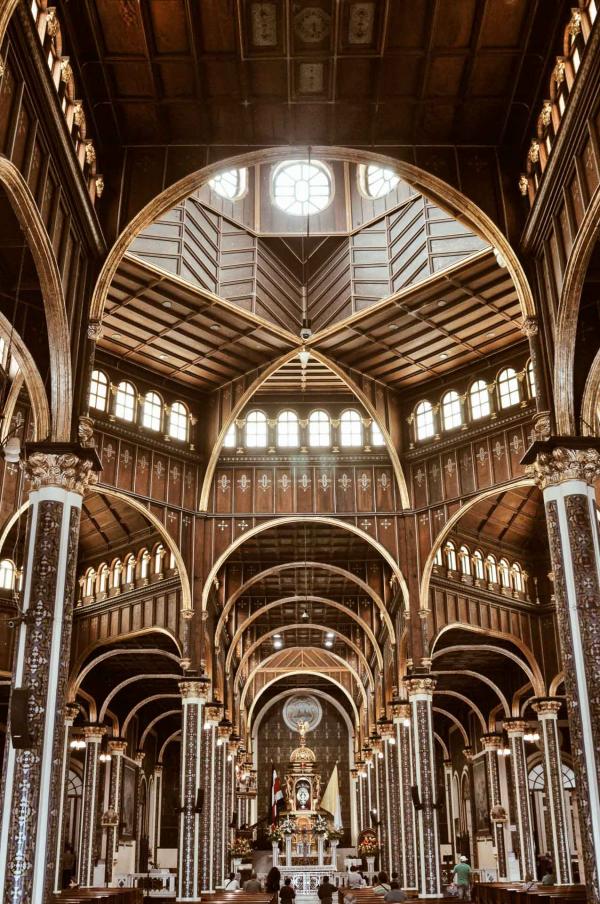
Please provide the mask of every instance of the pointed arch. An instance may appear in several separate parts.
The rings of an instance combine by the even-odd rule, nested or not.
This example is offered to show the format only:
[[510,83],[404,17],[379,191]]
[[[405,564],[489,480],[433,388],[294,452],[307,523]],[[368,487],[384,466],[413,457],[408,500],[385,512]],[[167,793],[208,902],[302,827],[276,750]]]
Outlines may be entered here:
[[461,519],[473,506],[486,499],[523,487],[534,486],[535,480],[528,478],[519,478],[517,479],[488,489],[471,498],[452,514],[436,537],[425,563],[421,579],[420,592],[420,608],[424,611],[429,611],[429,585],[436,554],[450,533]]
[[[15,165],[4,156],[0,156],[0,182],[5,189],[10,205],[24,232],[29,250],[33,258],[43,299],[48,342],[50,369],[50,407],[51,413],[50,436],[55,441],[69,441],[70,437],[73,402],[70,336],[63,290],[60,273],[48,234],[28,184]],[[4,20],[0,10],[0,28]],[[41,404],[38,398],[36,404]]]
[[[370,545],[382,556],[398,579],[404,598],[406,610],[409,608],[409,594],[405,579],[396,561],[389,551],[380,543],[356,525],[333,517],[310,515],[295,515],[276,518],[260,523],[239,536],[230,545],[217,559],[213,565],[207,577],[202,591],[201,606],[202,611],[206,611],[210,591],[214,581],[220,569],[226,562],[229,556],[248,539],[280,525],[296,523],[317,524],[325,524],[329,526],[349,531],[362,539]],[[389,615],[385,609],[382,615],[391,637],[394,635],[393,626]]]
[[[227,654],[225,666],[225,674],[229,675],[232,661],[236,646],[245,632],[253,622],[270,610],[287,604],[302,600],[319,603],[336,609],[346,614],[358,624],[368,637],[374,649],[379,668],[383,672],[383,658],[380,647],[370,626],[363,621],[357,613],[342,604],[328,598],[311,595],[307,596],[285,597],[267,604],[254,612],[239,626],[230,644]],[[217,647],[218,640],[214,639]]]
[[[355,718],[355,727],[358,729],[360,725],[359,711],[354,700],[348,690],[340,683],[337,680],[326,674],[310,670],[292,670],[285,675],[285,677],[296,676],[304,676],[308,674],[317,676],[331,683],[342,692],[349,702]],[[281,680],[284,676],[280,675],[275,677],[265,684],[257,693],[253,699],[247,714],[247,722],[250,727],[252,724],[252,719],[254,710],[259,699],[268,689]],[[242,708],[240,705],[240,712]]]

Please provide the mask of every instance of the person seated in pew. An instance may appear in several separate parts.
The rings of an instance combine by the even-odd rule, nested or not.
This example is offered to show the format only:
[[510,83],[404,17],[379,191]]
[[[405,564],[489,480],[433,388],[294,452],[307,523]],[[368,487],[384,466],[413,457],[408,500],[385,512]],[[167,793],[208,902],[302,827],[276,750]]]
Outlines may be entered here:
[[250,879],[245,882],[243,889],[245,892],[256,893],[262,891],[262,887],[260,882],[257,878],[255,871],[251,875]]
[[224,883],[224,890],[231,891],[235,891],[239,890],[240,886],[238,881],[234,872],[230,872],[228,880]]
[[390,886],[390,890],[384,896],[384,902],[403,902],[407,900],[406,894],[404,892],[401,888],[399,883],[396,879],[392,879]]
[[295,899],[296,895],[295,891],[291,883],[292,881],[290,877],[286,877],[284,881],[284,885],[279,892],[279,897],[282,904],[290,904]]
[[358,869],[355,865],[352,865],[349,872],[347,876],[346,883],[348,887],[353,888],[361,887],[365,885],[365,882]]
[[549,869],[543,876],[541,880],[541,885],[546,886],[552,886],[556,884],[556,879],[551,869]]
[[373,887],[373,893],[377,895],[384,896],[390,891],[390,886],[387,874],[385,871],[380,871],[377,877],[377,882],[374,882]]

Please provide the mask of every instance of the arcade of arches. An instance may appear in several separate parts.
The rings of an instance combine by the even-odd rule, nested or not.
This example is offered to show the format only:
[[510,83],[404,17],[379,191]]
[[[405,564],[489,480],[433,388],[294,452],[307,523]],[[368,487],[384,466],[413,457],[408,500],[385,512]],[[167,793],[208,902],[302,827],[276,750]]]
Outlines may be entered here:
[[232,867],[266,872],[274,859],[305,894],[325,872],[342,881],[349,859],[398,873],[400,884],[423,898],[444,896],[455,861],[465,855],[478,882],[532,882],[543,864],[577,900],[600,904],[600,429],[600,35],[596,0],[412,0],[271,0],[0,0],[0,755],[3,761],[0,830],[0,884],[5,904],[47,904],[73,871],[81,888],[131,884],[150,873],[174,900],[192,902],[223,888]]

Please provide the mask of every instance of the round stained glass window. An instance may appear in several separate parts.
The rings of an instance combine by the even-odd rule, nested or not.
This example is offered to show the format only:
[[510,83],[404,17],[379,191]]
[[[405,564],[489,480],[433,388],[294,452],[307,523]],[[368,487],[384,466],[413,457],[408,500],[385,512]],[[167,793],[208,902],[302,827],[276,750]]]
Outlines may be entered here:
[[218,174],[213,178],[209,180],[209,187],[219,196],[231,201],[239,200],[245,193],[247,188],[247,169],[243,168],[224,171]]
[[392,169],[384,168],[374,165],[362,165],[359,171],[359,183],[363,194],[367,197],[373,199],[377,199],[383,197],[393,190],[397,186],[400,181],[399,177]]
[[285,162],[276,167],[273,174],[272,189],[274,203],[285,213],[296,216],[307,216],[321,212],[328,206],[332,199],[332,180],[328,169],[321,163],[317,161],[294,160]]

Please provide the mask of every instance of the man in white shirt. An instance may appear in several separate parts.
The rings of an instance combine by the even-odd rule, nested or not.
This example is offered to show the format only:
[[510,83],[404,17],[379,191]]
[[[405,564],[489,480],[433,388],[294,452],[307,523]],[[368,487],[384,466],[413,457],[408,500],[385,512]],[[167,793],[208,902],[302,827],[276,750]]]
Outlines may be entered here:
[[362,887],[365,883],[357,869],[355,865],[351,866],[351,867],[347,877],[347,887],[353,888]]
[[225,882],[224,886],[224,890],[231,891],[235,891],[239,890],[240,886],[235,874],[233,872],[229,874],[229,879]]

